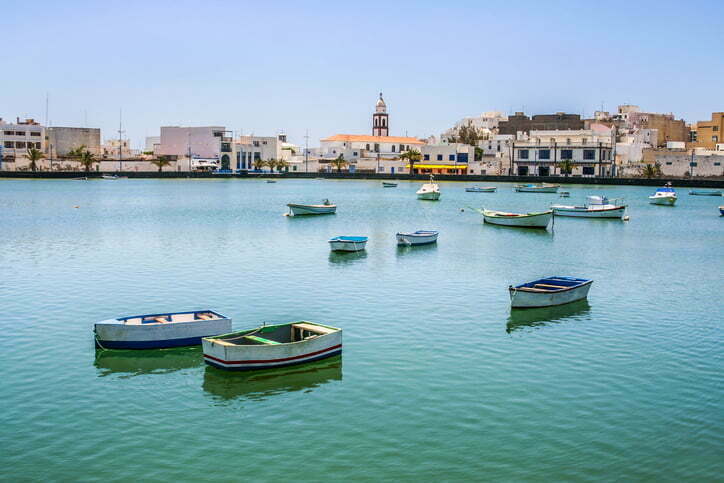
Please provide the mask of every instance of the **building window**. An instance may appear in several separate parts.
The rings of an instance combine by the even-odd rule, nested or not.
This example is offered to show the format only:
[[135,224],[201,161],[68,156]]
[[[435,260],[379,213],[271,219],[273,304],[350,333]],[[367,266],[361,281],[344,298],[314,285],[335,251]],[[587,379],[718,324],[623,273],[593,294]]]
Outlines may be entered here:
[[30,132],[31,137],[32,136],[39,137],[41,136],[41,133],[39,132]]
[[561,152],[561,159],[564,160],[572,160],[573,158],[573,150],[571,149],[562,149]]
[[7,148],[13,148],[14,146],[14,142],[12,141],[5,141],[4,143],[4,147]]
[[595,150],[589,149],[587,149],[583,151],[583,159],[586,160],[594,160],[595,158]]
[[375,143],[374,146],[374,150],[375,152],[379,152],[380,150],[379,144],[377,143]]
[[449,157],[449,161],[455,161],[455,156],[454,154],[450,154]]
[[10,136],[14,135],[14,131],[4,131],[4,135],[10,135]]
[[688,164],[692,167],[697,167],[698,165],[698,163],[696,162],[691,162]]
[[443,155],[442,154],[438,154],[437,156],[437,160],[440,161],[442,161],[443,157]]
[[36,142],[35,144],[35,148],[38,149],[42,148],[41,147],[41,143],[40,142]]
[[24,142],[17,141],[15,147],[18,148],[26,148],[26,143]]
[[666,165],[671,165],[674,163],[670,162],[666,162]]
[[550,149],[541,149],[538,151],[539,159],[544,160],[549,160],[550,158]]
[[259,147],[259,142],[258,140],[254,140],[253,142],[253,146],[255,147]]
[[529,151],[526,149],[523,149],[519,150],[519,159],[529,159]]
[[583,167],[582,170],[582,174],[585,175],[593,175],[595,174],[594,167]]
[[354,151],[353,154],[354,157],[357,157],[358,156],[358,152],[356,151]]
[[719,127],[717,126],[713,126],[712,130],[715,132],[717,132],[719,129]]
[[379,167],[379,172],[384,172],[384,167],[382,166]]
[[370,144],[366,144],[366,148],[365,148],[368,152],[370,149]]
[[497,148],[497,152],[500,152],[501,150],[500,142],[499,144],[498,142]]
[[428,154],[424,154],[424,159],[425,161],[429,161],[430,157],[430,155]]
[[719,136],[715,135],[713,136],[712,137],[712,142],[714,143],[718,143],[718,137]]
[[571,144],[571,139],[569,138],[566,139],[566,144],[569,145]]
[[391,151],[394,153],[396,148],[395,145],[392,145],[391,147]]
[[582,138],[581,144],[584,145],[586,144],[587,140],[586,138]]
[[719,162],[714,162],[713,165],[715,166],[719,166],[722,164]]
[[27,134],[23,131],[17,131],[15,132],[16,136],[24,136]]
[[404,150],[404,145],[400,144],[399,147],[399,152],[403,152]]

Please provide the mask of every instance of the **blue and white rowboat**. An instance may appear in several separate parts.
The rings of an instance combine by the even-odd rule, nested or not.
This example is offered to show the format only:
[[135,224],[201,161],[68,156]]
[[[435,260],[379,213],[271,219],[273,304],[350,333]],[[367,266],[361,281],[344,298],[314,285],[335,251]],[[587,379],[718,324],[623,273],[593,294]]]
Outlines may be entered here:
[[94,324],[95,341],[98,347],[106,349],[149,349],[199,345],[203,337],[211,336],[226,333],[231,330],[232,319],[210,310],[200,310],[198,311],[137,315],[105,320]]
[[355,252],[365,250],[368,237],[358,236],[338,236],[329,240],[330,247],[332,251]]
[[419,231],[408,233],[396,233],[397,240],[397,244],[400,245],[412,246],[436,243],[439,232],[435,231],[417,230]]
[[342,353],[342,329],[306,321],[301,321],[262,327],[203,339],[202,344],[205,363],[221,369],[241,371],[267,369],[295,365],[314,361],[338,355]]
[[315,205],[296,204],[292,203],[287,204],[290,211],[288,215],[292,216],[313,215],[332,214],[336,213],[337,206],[329,202],[329,200],[324,200],[323,204]]
[[527,308],[544,307],[561,305],[581,300],[586,298],[592,284],[594,280],[563,276],[555,276],[541,279],[515,286],[510,286],[509,289],[511,300],[511,307],[516,308]]

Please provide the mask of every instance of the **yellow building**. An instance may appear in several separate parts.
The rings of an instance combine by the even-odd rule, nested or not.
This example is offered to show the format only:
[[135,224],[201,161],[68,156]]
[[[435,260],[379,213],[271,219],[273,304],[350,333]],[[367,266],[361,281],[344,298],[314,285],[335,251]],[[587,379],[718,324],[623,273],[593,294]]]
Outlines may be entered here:
[[694,143],[695,147],[702,147],[711,150],[715,150],[717,144],[723,144],[724,140],[721,135],[724,131],[724,112],[713,112],[711,121],[699,121],[696,126]]

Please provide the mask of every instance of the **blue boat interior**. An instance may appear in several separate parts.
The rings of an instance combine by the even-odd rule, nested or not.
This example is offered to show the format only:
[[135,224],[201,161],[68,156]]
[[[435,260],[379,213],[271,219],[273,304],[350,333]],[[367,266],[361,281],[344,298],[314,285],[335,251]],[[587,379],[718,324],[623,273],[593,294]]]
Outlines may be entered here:
[[525,283],[514,287],[517,289],[534,289],[535,291],[552,292],[574,288],[585,284],[592,281],[590,279],[586,279],[563,276],[553,276]]
[[657,188],[656,192],[668,192],[675,193],[675,191],[673,188],[669,187],[664,187],[660,188]]
[[225,318],[227,317],[210,310],[199,310],[197,311],[191,311],[167,313],[136,315],[118,318],[117,321],[125,322],[134,319],[140,319],[140,324],[159,323],[167,323],[175,321],[176,316],[182,316],[186,315],[188,317],[183,317],[184,319],[197,320],[207,320],[221,318]]
[[340,242],[352,242],[357,243],[366,242],[368,239],[368,237],[358,236],[339,236],[333,238],[328,241],[333,242],[333,241]]

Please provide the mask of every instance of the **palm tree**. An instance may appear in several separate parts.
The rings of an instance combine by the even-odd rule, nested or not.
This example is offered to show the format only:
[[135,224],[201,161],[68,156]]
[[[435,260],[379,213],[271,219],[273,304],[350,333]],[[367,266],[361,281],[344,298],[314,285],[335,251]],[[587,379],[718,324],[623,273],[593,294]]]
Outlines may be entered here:
[[270,168],[270,172],[273,173],[276,166],[277,168],[278,164],[278,163],[276,159],[272,158],[263,163]]
[[168,166],[170,166],[172,162],[170,158],[168,156],[162,155],[157,157],[157,159],[151,160],[152,164],[158,167],[158,172],[162,172],[163,167]]
[[347,167],[349,163],[345,160],[343,154],[341,153],[340,152],[339,156],[331,161],[331,164],[335,166],[337,170],[338,173],[340,173],[343,167]]
[[654,164],[646,164],[640,169],[641,175],[647,178],[657,177],[661,175],[661,168],[659,162]]
[[74,149],[69,151],[66,155],[67,157],[74,158],[80,158],[83,154],[83,153],[86,149],[86,145],[83,144],[78,147]]
[[253,161],[254,169],[258,171],[263,169],[263,168],[266,164],[266,162],[260,159],[256,159]]
[[31,171],[35,172],[37,170],[37,166],[36,162],[45,157],[45,155],[39,150],[35,148],[27,148],[27,156],[30,162]]
[[563,160],[556,164],[559,169],[561,174],[563,174],[567,177],[568,175],[572,173],[573,167],[573,163],[569,160]]
[[278,160],[276,164],[276,166],[277,170],[281,172],[283,170],[289,166],[289,163],[286,161],[282,160]]
[[90,172],[91,167],[95,163],[100,162],[96,159],[94,154],[87,150],[81,154],[79,161],[84,168],[86,172]]
[[408,160],[410,167],[410,176],[414,175],[414,164],[421,159],[421,152],[415,149],[407,151],[400,155],[400,159],[404,159]]

